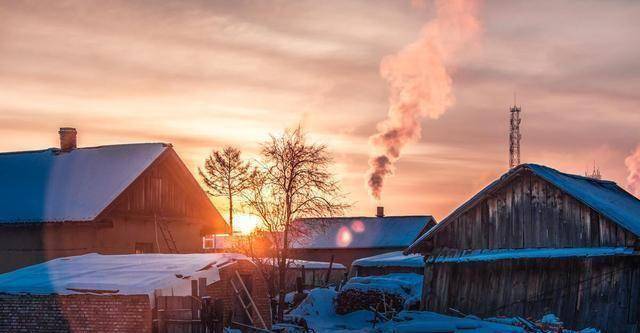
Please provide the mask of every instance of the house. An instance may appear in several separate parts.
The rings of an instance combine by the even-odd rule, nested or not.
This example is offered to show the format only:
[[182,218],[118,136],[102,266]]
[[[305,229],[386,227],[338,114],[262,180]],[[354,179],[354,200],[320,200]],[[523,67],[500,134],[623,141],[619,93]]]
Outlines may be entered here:
[[[234,322],[268,329],[271,325],[271,309],[266,285],[252,261],[240,254],[150,254],[104,255],[93,253],[84,255],[60,258],[0,275],[0,332],[144,332],[186,332],[201,331],[201,313],[207,313],[203,305],[207,298],[221,302],[220,312],[224,323]],[[250,300],[254,306],[242,306]]]
[[346,217],[324,218],[306,218],[295,221],[298,230],[307,230],[304,235],[298,237],[289,250],[289,257],[303,260],[329,262],[333,261],[349,267],[354,260],[379,254],[403,250],[421,235],[436,224],[435,219],[430,215],[402,216],[384,216],[383,207],[379,207],[375,217]]
[[547,313],[555,313],[570,327],[593,327],[605,332],[638,332],[640,321],[640,260],[638,256],[640,229],[640,201],[613,182],[564,173],[542,165],[524,164],[513,169],[475,195],[411,245],[404,253],[419,253],[429,257],[425,265],[422,307],[430,311],[445,312],[449,308],[483,317],[503,315],[538,318]]
[[373,256],[355,260],[352,264],[350,274],[352,276],[364,277],[369,276],[378,276],[399,273],[411,273],[422,274],[425,266],[425,258],[419,254],[410,254],[406,255],[401,251],[394,251]]
[[128,144],[77,148],[76,129],[60,128],[60,147],[34,151],[0,153],[0,273],[56,258],[94,252],[106,254],[149,253],[189,253],[202,251],[202,235],[216,233],[228,232],[228,226],[170,144],[156,143]]

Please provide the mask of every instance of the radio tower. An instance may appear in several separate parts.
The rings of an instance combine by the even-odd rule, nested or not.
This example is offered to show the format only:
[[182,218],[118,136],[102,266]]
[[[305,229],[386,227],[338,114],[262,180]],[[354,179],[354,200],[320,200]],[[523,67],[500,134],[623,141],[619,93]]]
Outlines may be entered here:
[[516,105],[516,99],[514,93],[514,105],[510,109],[510,131],[509,138],[510,142],[509,153],[510,151],[509,168],[512,169],[520,164],[520,142],[521,136],[519,127],[521,122],[520,111],[521,113],[521,108]]

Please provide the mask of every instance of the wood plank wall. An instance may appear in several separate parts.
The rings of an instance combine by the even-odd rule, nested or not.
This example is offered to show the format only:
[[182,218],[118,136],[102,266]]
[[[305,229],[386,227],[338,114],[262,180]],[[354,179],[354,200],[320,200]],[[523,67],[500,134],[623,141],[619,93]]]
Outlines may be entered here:
[[547,313],[553,313],[559,316],[569,327],[576,328],[594,327],[609,333],[624,332],[637,332],[640,321],[640,257],[606,257],[579,259],[548,259],[510,260],[456,264],[448,263],[433,264],[433,276],[429,279],[425,279],[429,285],[424,288],[431,291],[431,297],[425,298],[427,310],[446,313],[449,308],[484,317],[504,315],[538,318]]
[[566,194],[550,183],[530,173],[524,173],[496,192],[487,196],[477,204],[444,227],[435,235],[433,241],[433,249],[478,249],[564,247],[635,246],[636,237],[592,209]]

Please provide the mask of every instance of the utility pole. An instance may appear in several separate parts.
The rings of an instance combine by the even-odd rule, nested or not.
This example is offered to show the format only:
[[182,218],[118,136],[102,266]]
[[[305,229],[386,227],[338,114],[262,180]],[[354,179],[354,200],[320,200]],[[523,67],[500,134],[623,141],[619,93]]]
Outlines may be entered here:
[[515,93],[514,95],[514,105],[510,109],[510,130],[509,139],[510,143],[509,150],[510,155],[509,162],[509,168],[512,169],[520,164],[520,142],[521,138],[520,129],[521,118],[520,116],[521,108],[516,105]]

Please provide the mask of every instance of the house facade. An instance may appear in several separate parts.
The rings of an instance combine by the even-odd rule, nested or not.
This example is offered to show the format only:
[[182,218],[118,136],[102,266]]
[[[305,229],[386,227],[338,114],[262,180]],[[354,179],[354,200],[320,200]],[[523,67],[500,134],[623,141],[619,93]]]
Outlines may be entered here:
[[3,180],[0,184],[0,273],[56,258],[94,252],[105,254],[149,253],[183,253],[202,252],[202,235],[216,233],[228,232],[228,226],[170,144],[156,143],[130,144],[77,148],[75,129],[63,128],[60,132],[61,147],[35,151],[0,153],[0,174]]
[[420,253],[426,257],[422,306],[425,310],[445,312],[450,308],[482,317],[506,315],[539,318],[546,313],[554,313],[564,320],[567,326],[577,328],[593,327],[608,332],[637,332],[640,324],[640,261],[638,256],[640,228],[640,201],[612,182],[563,173],[541,165],[523,164],[513,169],[474,196],[410,246],[404,253]]

